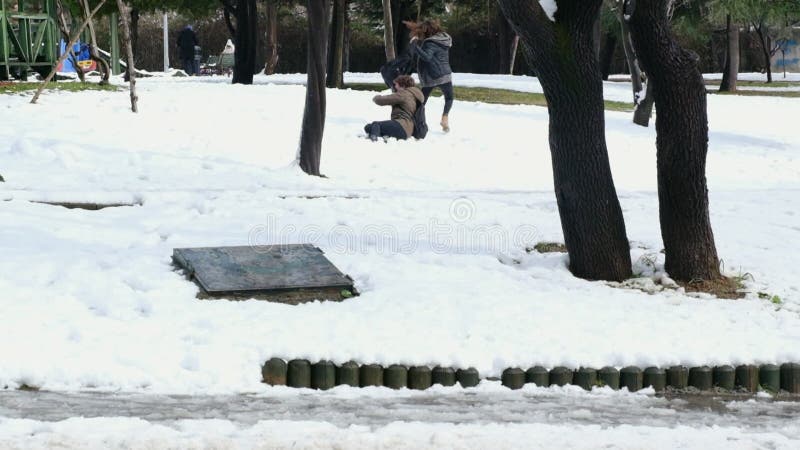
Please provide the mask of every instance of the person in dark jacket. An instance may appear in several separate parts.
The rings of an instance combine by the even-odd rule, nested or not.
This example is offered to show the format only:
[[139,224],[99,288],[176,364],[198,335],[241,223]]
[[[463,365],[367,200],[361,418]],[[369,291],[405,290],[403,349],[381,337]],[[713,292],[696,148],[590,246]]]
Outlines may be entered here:
[[199,42],[195,33],[191,25],[187,25],[179,34],[177,43],[180,57],[184,71],[189,75],[197,75],[195,68],[195,47],[199,45]]
[[438,21],[428,19],[421,22],[404,22],[411,32],[411,38],[410,49],[417,58],[417,69],[423,94],[426,102],[434,88],[439,88],[444,95],[445,105],[440,124],[445,132],[449,132],[449,113],[452,107],[454,95],[452,81],[452,71],[449,61],[449,51],[452,46],[452,38],[440,28]]
[[414,130],[414,114],[417,108],[417,102],[424,103],[424,96],[421,90],[415,86],[414,79],[408,75],[401,75],[394,80],[393,94],[374,96],[373,101],[377,104],[383,106],[392,105],[391,120],[383,121],[376,121],[366,125],[364,129],[372,141],[377,141],[379,137],[391,137],[403,140],[412,135]]

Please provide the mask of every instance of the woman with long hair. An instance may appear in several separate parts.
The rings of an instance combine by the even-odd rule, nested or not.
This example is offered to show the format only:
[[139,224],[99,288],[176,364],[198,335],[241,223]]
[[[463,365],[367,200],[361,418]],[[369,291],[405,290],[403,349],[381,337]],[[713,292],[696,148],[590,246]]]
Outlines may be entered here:
[[437,20],[427,19],[420,22],[404,22],[410,31],[411,37],[410,49],[417,58],[417,69],[423,94],[426,102],[434,88],[439,88],[444,96],[445,104],[440,124],[445,132],[449,132],[449,115],[453,102],[452,70],[449,61],[449,51],[452,46],[452,39],[440,26]]

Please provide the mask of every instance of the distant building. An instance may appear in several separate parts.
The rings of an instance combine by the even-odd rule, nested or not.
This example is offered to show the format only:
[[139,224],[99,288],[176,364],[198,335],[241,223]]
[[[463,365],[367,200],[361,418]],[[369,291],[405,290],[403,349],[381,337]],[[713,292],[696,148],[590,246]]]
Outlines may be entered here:
[[793,32],[791,38],[787,39],[778,51],[776,51],[772,58],[772,69],[774,73],[783,72],[784,70],[788,72],[800,72],[800,28],[796,28]]

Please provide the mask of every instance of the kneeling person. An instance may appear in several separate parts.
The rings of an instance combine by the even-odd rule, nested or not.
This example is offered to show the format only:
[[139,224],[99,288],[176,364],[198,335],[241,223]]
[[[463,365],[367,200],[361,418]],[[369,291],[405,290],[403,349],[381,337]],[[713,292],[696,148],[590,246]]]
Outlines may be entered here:
[[394,81],[394,93],[387,95],[379,95],[372,98],[375,103],[382,106],[392,105],[391,120],[383,121],[376,121],[366,125],[365,130],[371,140],[376,141],[380,137],[393,137],[399,139],[406,139],[412,135],[414,130],[414,116],[418,103],[424,103],[424,96],[421,90],[415,86],[414,78],[407,75],[400,75]]

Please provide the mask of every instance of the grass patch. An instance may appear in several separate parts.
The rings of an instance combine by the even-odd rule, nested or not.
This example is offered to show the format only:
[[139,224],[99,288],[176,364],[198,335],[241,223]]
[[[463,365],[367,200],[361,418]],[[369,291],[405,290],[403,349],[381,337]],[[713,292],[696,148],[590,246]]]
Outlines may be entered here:
[[[544,95],[540,93],[532,93],[501,89],[478,87],[470,87],[454,86],[454,92],[455,98],[460,101],[480,102],[492,104],[517,105],[529,105],[547,107],[547,102]],[[382,91],[388,89],[384,84],[372,83],[354,83],[350,84],[345,84],[345,88],[361,91]],[[630,112],[634,111],[630,103],[605,100],[605,109],[611,111]],[[441,91],[435,90],[432,95],[436,97],[441,96]]]
[[686,292],[692,292],[712,294],[718,298],[727,299],[739,299],[744,298],[745,294],[739,291],[743,288],[744,277],[726,277],[722,277],[714,280],[695,280],[687,282],[678,281],[678,284],[684,288]]
[[[737,80],[737,87],[758,87],[771,88],[794,87],[800,87],[800,82],[775,80],[771,84],[764,81],[759,81]],[[721,84],[721,80],[705,80],[705,85],[711,85],[718,86]]]
[[782,304],[782,299],[777,295],[772,295],[766,292],[758,292],[757,296],[758,294],[759,299],[766,300],[770,301],[773,304],[778,306]]
[[[741,80],[737,80],[737,87],[754,87],[775,88],[796,87],[800,87],[800,82],[794,81],[787,81],[776,79],[771,83],[763,81]],[[704,79],[704,83],[705,85],[718,87],[721,83],[721,79]],[[610,82],[621,83],[631,83],[631,79],[629,78],[617,78],[606,80]]]
[[567,249],[565,244],[556,242],[540,242],[535,245],[533,249],[528,249],[529,253],[534,250],[540,253],[567,253]]
[[754,96],[775,97],[796,98],[800,98],[800,91],[764,91],[742,90],[738,90],[735,92],[722,92],[715,90],[708,90],[707,92],[710,94],[734,96]]
[[[108,91],[113,92],[121,90],[118,86],[112,85],[100,85],[96,83],[64,82],[50,82],[45,90],[50,91],[64,91],[71,92],[94,91]],[[40,86],[42,82],[0,82],[0,94],[13,94],[31,92],[37,90]]]

